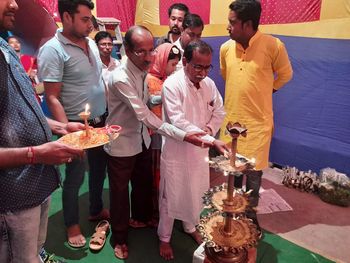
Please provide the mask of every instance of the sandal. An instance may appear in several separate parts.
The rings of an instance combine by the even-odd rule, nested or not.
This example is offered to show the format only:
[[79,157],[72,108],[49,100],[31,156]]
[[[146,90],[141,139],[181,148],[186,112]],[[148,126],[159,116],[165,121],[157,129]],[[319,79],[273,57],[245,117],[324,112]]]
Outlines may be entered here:
[[131,218],[129,221],[129,226],[133,228],[144,228],[149,227],[154,228],[158,227],[158,221],[156,219],[152,219],[146,223],[139,221],[135,220]]
[[67,237],[68,235],[67,241],[68,245],[73,248],[81,248],[85,246],[86,242],[85,237],[82,235],[80,227],[77,223],[76,225],[73,225],[67,228]]
[[114,253],[116,257],[120,259],[124,259],[128,258],[128,248],[126,244],[121,244],[123,245],[116,245],[114,249]]
[[89,244],[89,248],[94,251],[98,251],[102,249],[106,241],[106,237],[108,236],[110,225],[108,221],[106,220],[101,220],[97,225],[95,229],[95,232],[91,238]]
[[139,221],[135,220],[131,218],[129,221],[129,226],[135,228],[144,228],[148,226],[146,223]]

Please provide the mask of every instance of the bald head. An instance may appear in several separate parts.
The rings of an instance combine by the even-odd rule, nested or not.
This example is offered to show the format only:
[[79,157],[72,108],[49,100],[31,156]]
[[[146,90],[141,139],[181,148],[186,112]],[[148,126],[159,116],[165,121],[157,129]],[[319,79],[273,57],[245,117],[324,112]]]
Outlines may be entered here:
[[135,46],[141,43],[136,43],[138,42],[147,40],[152,39],[153,42],[153,36],[151,32],[145,27],[136,25],[129,28],[125,35],[124,42],[125,40],[125,47],[129,49],[134,49]]
[[126,54],[129,59],[140,69],[144,71],[148,70],[153,61],[154,57],[154,50],[153,52],[154,47],[153,42],[154,42],[152,33],[144,26],[133,26],[126,32],[125,37],[125,42]]

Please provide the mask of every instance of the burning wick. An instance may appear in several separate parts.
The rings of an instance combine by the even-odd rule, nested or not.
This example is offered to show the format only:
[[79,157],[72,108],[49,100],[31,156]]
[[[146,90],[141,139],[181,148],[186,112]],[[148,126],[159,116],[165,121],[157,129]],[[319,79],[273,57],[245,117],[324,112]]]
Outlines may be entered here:
[[79,116],[81,118],[84,120],[85,127],[85,131],[86,137],[89,137],[89,133],[88,118],[89,118],[91,113],[90,114],[89,108],[89,104],[86,104],[85,107],[85,111],[80,113]]

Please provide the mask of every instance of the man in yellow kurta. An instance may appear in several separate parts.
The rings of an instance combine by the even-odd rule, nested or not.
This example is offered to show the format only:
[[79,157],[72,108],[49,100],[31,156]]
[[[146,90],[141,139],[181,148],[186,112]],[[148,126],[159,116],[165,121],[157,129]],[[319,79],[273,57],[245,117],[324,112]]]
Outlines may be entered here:
[[[220,139],[226,142],[231,140],[229,135],[225,134],[227,121],[238,122],[247,127],[248,131],[247,137],[240,136],[238,142],[238,152],[247,157],[256,159],[256,171],[247,175],[247,191],[252,188],[251,201],[251,206],[255,208],[258,204],[259,192],[261,182],[262,170],[268,166],[270,144],[273,130],[273,118],[272,93],[278,90],[292,78],[292,69],[285,46],[279,39],[269,35],[262,34],[258,29],[261,11],[260,2],[255,0],[236,0],[229,5],[230,10],[228,17],[229,23],[227,29],[231,39],[222,45],[220,51],[220,65],[222,75],[226,82],[224,107],[227,113],[221,129]],[[252,218],[259,228],[254,209],[246,216]],[[242,187],[242,177],[235,180],[235,187]]]

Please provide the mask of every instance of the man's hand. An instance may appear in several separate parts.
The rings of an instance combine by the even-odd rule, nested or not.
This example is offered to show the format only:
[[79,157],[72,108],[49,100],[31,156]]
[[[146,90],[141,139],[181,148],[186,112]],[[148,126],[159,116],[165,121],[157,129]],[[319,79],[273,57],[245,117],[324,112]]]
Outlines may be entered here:
[[33,147],[34,157],[34,163],[39,163],[51,165],[57,165],[65,163],[70,162],[75,158],[82,158],[84,153],[82,149],[73,148],[62,143],[55,141]]
[[217,151],[219,151],[221,154],[226,155],[227,155],[228,152],[230,152],[230,148],[223,142],[219,140],[215,140],[213,144]]
[[186,134],[184,140],[185,141],[194,145],[204,148],[211,147],[213,144],[211,142],[205,141],[200,138],[205,135],[207,134],[203,132],[190,132]]
[[208,127],[207,126],[203,129],[205,131],[203,132],[207,132],[205,133],[211,136],[213,136],[213,134],[212,130]]
[[66,134],[69,133],[81,130],[84,130],[85,129],[85,125],[83,123],[75,122],[68,122],[65,127],[65,130]]

